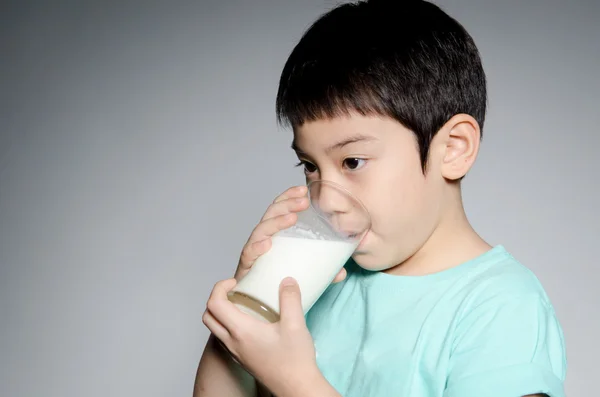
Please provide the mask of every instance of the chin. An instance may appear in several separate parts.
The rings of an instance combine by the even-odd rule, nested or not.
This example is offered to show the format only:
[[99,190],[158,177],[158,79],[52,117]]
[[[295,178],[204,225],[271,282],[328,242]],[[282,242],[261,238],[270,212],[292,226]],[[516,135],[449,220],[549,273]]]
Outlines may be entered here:
[[357,250],[352,257],[356,264],[362,268],[369,271],[380,271],[388,269],[392,266],[386,264],[382,265],[382,263],[386,263],[386,261],[382,261],[382,259],[375,255],[371,252],[364,250]]
[[373,253],[377,251],[373,249],[371,242],[371,232],[369,231],[363,238],[358,246],[352,256],[353,260],[362,268],[366,270],[376,270],[381,266],[377,266],[378,260],[377,256]]

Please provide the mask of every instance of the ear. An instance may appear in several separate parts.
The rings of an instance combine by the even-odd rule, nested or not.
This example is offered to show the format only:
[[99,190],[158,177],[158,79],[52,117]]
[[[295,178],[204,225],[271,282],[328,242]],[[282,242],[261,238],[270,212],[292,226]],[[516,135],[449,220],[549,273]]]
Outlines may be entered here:
[[465,114],[459,114],[452,117],[441,129],[445,133],[441,134],[444,140],[443,145],[444,154],[441,166],[441,171],[442,175],[445,179],[454,181],[460,179],[465,176],[475,162],[479,149],[481,134],[480,128],[478,123],[472,116]]

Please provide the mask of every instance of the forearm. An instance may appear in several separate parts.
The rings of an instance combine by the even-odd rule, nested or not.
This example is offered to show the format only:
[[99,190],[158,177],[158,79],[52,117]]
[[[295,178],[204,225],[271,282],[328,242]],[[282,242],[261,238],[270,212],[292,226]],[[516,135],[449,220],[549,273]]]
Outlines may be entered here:
[[329,383],[325,382],[324,383],[319,385],[320,386],[311,387],[310,390],[306,390],[306,392],[296,393],[288,397],[309,397],[307,396],[314,397],[342,397]]
[[194,397],[220,397],[224,396],[239,397],[256,397],[256,380],[238,364],[233,361],[229,355],[218,343],[217,339],[212,334],[208,341],[198,367],[194,388]]
[[328,382],[319,371],[312,376],[307,376],[306,381],[301,385],[297,385],[286,392],[281,393],[280,397],[342,397]]

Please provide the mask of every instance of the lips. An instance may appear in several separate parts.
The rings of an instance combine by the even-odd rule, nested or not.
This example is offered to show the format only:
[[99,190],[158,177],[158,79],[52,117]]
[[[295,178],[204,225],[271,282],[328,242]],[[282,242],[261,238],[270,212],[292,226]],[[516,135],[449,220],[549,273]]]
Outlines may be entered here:
[[364,249],[365,245],[369,235],[370,231],[367,231],[363,236],[358,246],[357,245],[357,250],[361,250]]
[[355,239],[360,237],[362,233],[363,235],[364,233],[364,231],[349,230],[338,230],[339,234],[340,234],[346,238],[351,239]]
[[366,226],[364,222],[360,222],[350,217],[338,217],[332,220],[332,224],[337,233],[347,239],[357,239],[362,237],[365,233],[365,228]]

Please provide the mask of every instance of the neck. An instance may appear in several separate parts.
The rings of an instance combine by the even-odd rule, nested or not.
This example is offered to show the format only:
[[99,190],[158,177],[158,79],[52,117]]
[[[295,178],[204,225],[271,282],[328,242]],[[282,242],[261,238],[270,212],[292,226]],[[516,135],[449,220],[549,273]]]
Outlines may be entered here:
[[443,209],[440,221],[424,245],[405,261],[399,265],[384,271],[394,275],[419,276],[436,273],[459,265],[473,259],[489,250],[491,246],[482,239],[475,231],[468,220],[465,212],[459,185],[451,188],[451,198],[447,207]]

